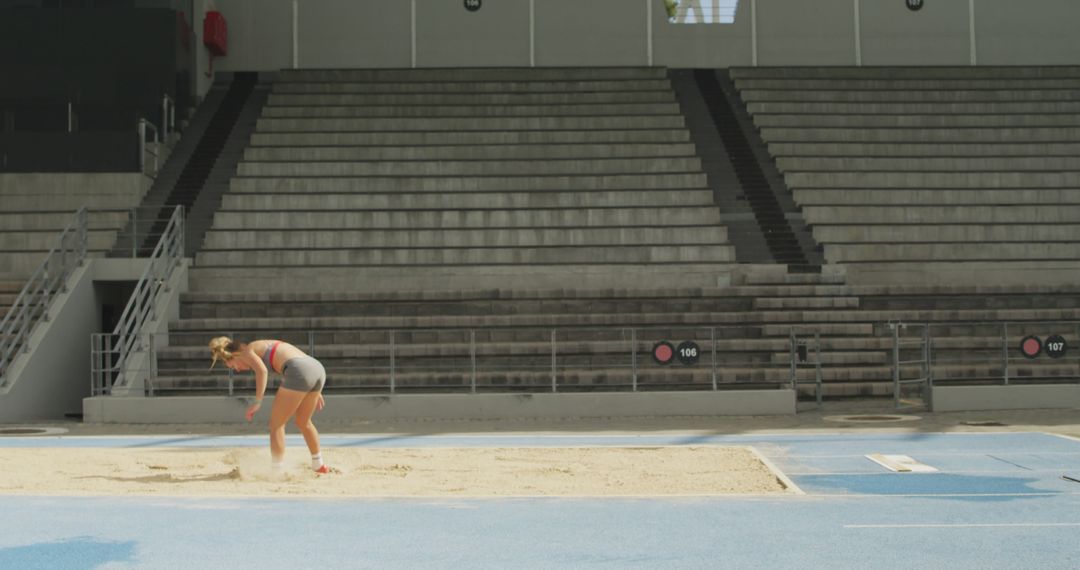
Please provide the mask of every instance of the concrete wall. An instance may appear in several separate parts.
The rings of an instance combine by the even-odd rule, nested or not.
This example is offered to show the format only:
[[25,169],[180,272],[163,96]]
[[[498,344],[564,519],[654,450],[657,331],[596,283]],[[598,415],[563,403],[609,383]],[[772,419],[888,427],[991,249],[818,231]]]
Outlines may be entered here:
[[89,263],[75,271],[68,281],[69,290],[56,299],[49,311],[49,320],[35,327],[28,344],[33,349],[15,359],[8,371],[9,378],[14,380],[0,395],[0,418],[5,422],[28,420],[63,419],[66,413],[81,413],[81,401],[90,394],[89,364],[90,360],[90,333],[95,331],[100,321],[99,303],[95,301],[92,268]]
[[965,386],[934,387],[932,395],[933,411],[938,412],[1020,409],[1043,409],[1080,408],[1080,384],[1066,384],[1067,385],[981,386]]
[[[415,0],[415,54],[417,67],[522,66],[564,66],[655,65],[686,68],[752,65],[756,59],[758,65],[855,65],[857,45],[864,65],[964,65],[971,62],[972,26],[967,0],[927,1],[922,11],[910,12],[900,0],[859,0],[858,37],[856,33],[856,0],[816,0],[810,10],[805,0],[741,0],[734,25],[669,25],[661,0],[510,0],[486,1],[479,12],[467,12],[459,0]],[[305,0],[297,2],[295,37],[300,68],[410,67],[413,59],[413,0]],[[974,0],[975,57],[980,65],[1080,64],[1080,42],[1075,41],[1075,26],[1080,19],[1080,3],[1069,0]],[[293,0],[217,0],[216,7],[225,14],[229,25],[229,54],[214,65],[221,71],[271,71],[293,66]],[[200,47],[197,78],[201,94],[208,90],[206,51]],[[196,31],[200,37],[202,16],[210,0],[196,0]]]
[[[31,420],[63,419],[65,415],[83,413],[83,399],[90,396],[91,334],[101,332],[101,306],[109,297],[96,283],[107,281],[138,281],[146,267],[146,259],[89,259],[84,266],[76,270],[68,282],[69,292],[60,295],[50,308],[48,320],[38,325],[30,338],[31,351],[13,360],[9,373],[13,380],[0,395],[0,422]],[[179,294],[186,289],[186,264],[174,274],[172,295],[161,300],[157,312],[160,318],[149,324],[152,332],[162,332],[169,320],[177,318],[179,313]]]
[[[790,390],[751,391],[571,394],[483,394],[467,395],[449,394],[376,396],[362,395],[328,395],[325,409],[315,419],[338,420],[416,418],[445,419],[472,419],[707,415],[787,415],[795,413],[795,393]],[[95,423],[243,423],[248,398],[223,396],[146,398],[109,396],[89,398],[84,401],[84,421]],[[255,421],[261,424],[268,421],[271,403],[266,401]]]
[[[39,195],[84,196],[119,194],[131,197],[136,205],[153,183],[153,179],[138,173],[0,173],[0,195]],[[70,209],[66,205],[58,209]]]

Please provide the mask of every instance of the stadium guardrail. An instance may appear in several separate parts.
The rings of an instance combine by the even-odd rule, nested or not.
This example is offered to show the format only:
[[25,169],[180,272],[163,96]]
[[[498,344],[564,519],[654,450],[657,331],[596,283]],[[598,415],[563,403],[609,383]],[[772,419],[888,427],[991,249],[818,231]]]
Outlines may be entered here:
[[79,208],[68,225],[59,235],[57,244],[48,254],[29,279],[0,323],[0,389],[6,388],[10,379],[8,372],[10,366],[20,351],[29,352],[28,340],[38,323],[48,319],[49,308],[59,294],[65,292],[67,280],[75,269],[83,264],[86,258],[88,219],[87,208]]

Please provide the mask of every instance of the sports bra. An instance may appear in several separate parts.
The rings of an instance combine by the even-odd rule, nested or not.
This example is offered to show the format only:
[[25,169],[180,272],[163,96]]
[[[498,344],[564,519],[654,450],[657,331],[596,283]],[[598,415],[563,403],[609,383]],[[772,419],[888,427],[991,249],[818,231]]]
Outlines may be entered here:
[[274,371],[274,368],[272,363],[274,355],[281,341],[273,341],[270,345],[264,352],[262,358],[264,362],[269,370]]

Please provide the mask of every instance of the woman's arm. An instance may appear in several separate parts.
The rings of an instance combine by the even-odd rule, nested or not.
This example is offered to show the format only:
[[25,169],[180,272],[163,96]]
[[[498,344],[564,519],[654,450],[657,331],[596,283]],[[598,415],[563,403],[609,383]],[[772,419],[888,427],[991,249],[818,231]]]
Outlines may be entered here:
[[241,356],[253,371],[255,375],[256,391],[255,402],[248,409],[245,414],[248,421],[252,421],[254,414],[260,409],[267,385],[268,371],[261,358],[258,357],[250,347]]

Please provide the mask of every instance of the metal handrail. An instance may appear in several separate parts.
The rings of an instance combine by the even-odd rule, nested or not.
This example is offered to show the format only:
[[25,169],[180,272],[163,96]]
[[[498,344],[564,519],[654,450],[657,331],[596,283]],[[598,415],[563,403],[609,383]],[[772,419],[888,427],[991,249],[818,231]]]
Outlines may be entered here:
[[[153,137],[153,141],[156,145],[159,141],[159,131],[156,125],[144,118],[139,118],[137,129],[139,138],[139,158],[140,172],[146,174],[146,151],[147,153],[146,138],[147,130],[152,131]],[[153,170],[150,176],[155,177],[159,168],[159,154],[156,148],[150,151],[153,156]]]
[[162,137],[163,141],[167,142],[170,133],[175,131],[175,102],[170,98],[168,94],[164,94],[162,101]]
[[[141,333],[144,325],[155,317],[154,310],[160,294],[167,289],[174,270],[180,265],[184,251],[184,218],[182,206],[177,206],[142,275],[116,327],[112,333],[100,333],[92,335],[92,394],[109,394],[114,387],[124,387],[130,385],[130,378],[125,376],[125,368],[131,355],[143,349]],[[109,365],[104,365],[103,355],[108,355]]]
[[72,271],[83,264],[86,257],[88,216],[86,208],[80,208],[68,225],[60,234],[57,245],[51,250],[27,282],[0,323],[0,388],[4,388],[10,380],[7,374],[8,368],[17,355],[20,346],[24,352],[29,352],[28,338],[38,323],[47,320],[49,308],[57,295],[65,290],[66,282]]

